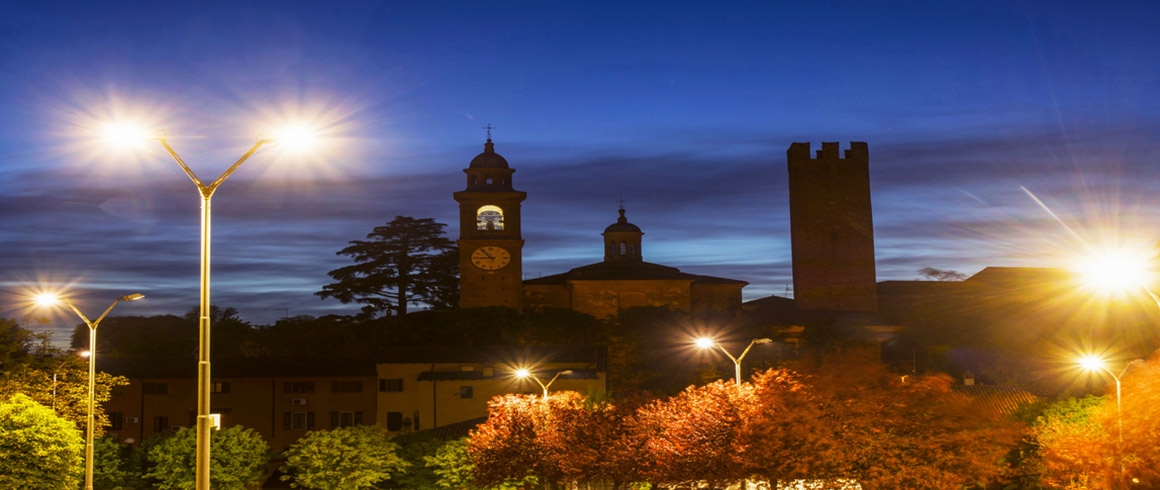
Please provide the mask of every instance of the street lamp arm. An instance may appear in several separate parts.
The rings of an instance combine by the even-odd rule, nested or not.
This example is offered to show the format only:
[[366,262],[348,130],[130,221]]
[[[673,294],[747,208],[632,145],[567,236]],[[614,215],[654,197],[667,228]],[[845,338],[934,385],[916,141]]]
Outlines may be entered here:
[[100,323],[110,312],[122,299],[118,298],[94,321],[90,324],[90,328],[96,329]]
[[212,183],[207,188],[208,192],[212,194],[215,189],[251,156],[264,144],[273,140],[268,139],[261,139],[256,142],[254,146],[222,174]]
[[206,188],[201,181],[196,175],[180,157],[172,148],[164,137],[158,137],[157,139],[182,169],[198,188],[205,194]]
[[[94,322],[92,322],[76,307],[71,302],[68,298],[62,298],[66,305],[67,305],[82,319],[89,329],[95,329]],[[111,309],[112,305],[108,308]],[[107,314],[108,310],[104,313]],[[100,317],[103,318],[104,314]],[[99,322],[100,318],[96,321]],[[114,301],[114,305],[116,304]]]
[[[732,355],[723,347],[719,344],[715,344],[722,353],[723,353],[732,361],[736,364],[740,363],[740,360]],[[746,353],[748,350],[746,348]],[[742,353],[742,358],[744,355]]]

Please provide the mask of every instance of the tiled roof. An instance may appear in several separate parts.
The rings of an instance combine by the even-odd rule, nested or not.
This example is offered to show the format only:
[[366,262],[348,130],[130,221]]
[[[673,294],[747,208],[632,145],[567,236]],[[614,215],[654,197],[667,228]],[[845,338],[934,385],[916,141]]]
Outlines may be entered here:
[[1035,402],[1037,397],[1020,387],[1007,385],[953,385],[951,391],[971,397],[981,409],[995,416],[1005,416],[1012,413],[1023,405]]
[[737,284],[744,285],[749,283],[744,281],[685,273],[676,268],[645,262],[619,261],[608,261],[591,264],[573,269],[568,272],[524,281],[524,285],[556,285],[563,284],[568,281],[620,281],[643,280],[676,280],[691,281],[697,284]]

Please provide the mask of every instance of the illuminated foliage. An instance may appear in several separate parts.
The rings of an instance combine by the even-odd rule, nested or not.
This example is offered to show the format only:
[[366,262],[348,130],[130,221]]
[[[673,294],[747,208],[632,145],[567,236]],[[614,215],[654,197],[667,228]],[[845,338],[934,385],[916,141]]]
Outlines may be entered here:
[[[1125,488],[1129,481],[1141,488],[1160,488],[1160,409],[1160,351],[1143,362],[1133,363],[1121,379],[1123,443],[1119,444],[1116,399],[1114,391],[1107,396],[1068,400],[1052,405],[1034,425],[1031,436],[1039,444],[1043,484],[1056,488],[1079,489]],[[1109,391],[1114,390],[1114,385],[1109,382]]]
[[54,414],[51,409],[40,404],[25,395],[17,394],[0,404],[0,488],[12,489],[53,490],[64,488],[75,488],[79,485],[83,471],[84,440],[73,423]]
[[[240,426],[234,426],[211,432],[210,484],[212,488],[224,490],[240,490],[258,482],[264,474],[268,456],[269,446],[256,431]],[[195,488],[196,428],[187,427],[178,430],[151,447],[147,457],[152,466],[144,476],[154,479],[162,489],[186,490]]]
[[853,480],[866,489],[914,488],[957,489],[992,483],[1008,469],[1002,458],[1019,441],[1019,426],[978,408],[972,401],[951,391],[949,378],[940,375],[904,381],[875,362],[853,360],[825,358],[819,368],[770,370],[758,374],[752,383],[715,382],[629,410],[606,404],[587,403],[576,393],[558,393],[546,400],[532,396],[503,396],[491,400],[488,421],[471,434],[468,444],[476,482],[485,485],[534,474],[550,481],[648,482],[654,485],[723,487],[744,480],[786,481],[811,480],[837,488]]
[[458,257],[452,242],[444,236],[444,225],[429,218],[420,219],[398,216],[385,225],[377,227],[367,235],[368,240],[355,240],[336,254],[351,257],[356,264],[333,270],[328,273],[336,282],[315,293],[322,298],[334,297],[344,303],[357,302],[365,305],[363,309],[368,315],[389,311],[402,315],[406,315],[409,303],[423,303],[435,308],[449,308],[458,304]]
[[359,425],[328,430],[310,431],[285,452],[287,473],[281,479],[291,482],[291,487],[330,490],[356,490],[373,487],[378,483],[404,472],[407,464],[397,453],[400,446],[390,441],[384,427]]

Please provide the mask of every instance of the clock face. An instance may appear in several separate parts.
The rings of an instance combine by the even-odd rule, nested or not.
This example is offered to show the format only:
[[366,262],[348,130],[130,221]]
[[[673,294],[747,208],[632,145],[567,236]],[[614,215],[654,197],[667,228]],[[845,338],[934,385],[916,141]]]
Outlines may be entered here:
[[509,252],[503,248],[496,246],[483,246],[473,251],[471,255],[471,263],[479,269],[492,271],[501,269],[509,264],[511,258]]

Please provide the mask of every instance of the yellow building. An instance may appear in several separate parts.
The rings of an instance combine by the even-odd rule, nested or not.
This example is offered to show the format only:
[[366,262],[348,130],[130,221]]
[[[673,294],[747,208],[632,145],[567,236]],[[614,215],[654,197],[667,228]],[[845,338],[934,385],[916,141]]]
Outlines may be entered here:
[[[425,430],[485,417],[487,401],[497,395],[516,393],[543,393],[535,381],[517,379],[513,374],[516,368],[527,367],[545,382],[560,371],[572,370],[552,384],[552,391],[569,390],[593,396],[604,392],[606,385],[606,355],[603,348],[499,347],[491,348],[414,348],[385,352],[379,359],[268,358],[215,359],[211,413],[220,414],[222,427],[240,425],[256,430],[276,451],[282,451],[307,432],[361,424],[385,426],[390,432],[401,433]],[[196,414],[196,362],[172,370],[142,361],[101,359],[100,370],[130,378],[130,384],[116,389],[104,407],[110,418],[109,435],[133,445],[156,434],[195,424]]]

